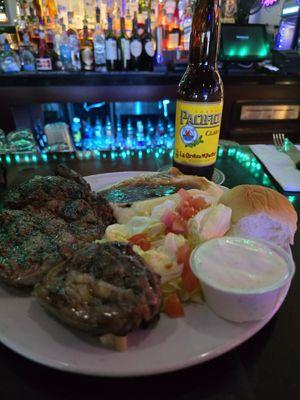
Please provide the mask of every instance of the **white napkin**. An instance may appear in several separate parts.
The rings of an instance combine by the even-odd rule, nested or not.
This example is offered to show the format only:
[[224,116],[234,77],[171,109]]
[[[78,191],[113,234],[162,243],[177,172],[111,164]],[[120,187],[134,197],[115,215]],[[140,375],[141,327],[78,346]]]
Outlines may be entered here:
[[[276,150],[275,146],[271,145],[251,145],[250,147],[253,152],[260,160],[265,166],[270,173],[283,189],[285,191],[300,192],[300,170],[295,169],[295,165],[289,156]],[[296,146],[300,151],[300,144]]]

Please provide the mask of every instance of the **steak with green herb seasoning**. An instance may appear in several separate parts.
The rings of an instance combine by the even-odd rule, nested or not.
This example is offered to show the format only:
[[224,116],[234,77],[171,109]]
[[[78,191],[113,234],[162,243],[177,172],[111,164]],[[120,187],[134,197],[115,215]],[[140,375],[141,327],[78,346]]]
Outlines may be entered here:
[[130,245],[112,242],[110,243],[92,243],[84,245],[69,258],[50,270],[35,287],[34,294],[43,307],[63,322],[73,327],[99,335],[113,334],[119,336],[124,336],[131,331],[152,322],[158,318],[161,305],[160,277],[148,269],[140,256],[135,253]]

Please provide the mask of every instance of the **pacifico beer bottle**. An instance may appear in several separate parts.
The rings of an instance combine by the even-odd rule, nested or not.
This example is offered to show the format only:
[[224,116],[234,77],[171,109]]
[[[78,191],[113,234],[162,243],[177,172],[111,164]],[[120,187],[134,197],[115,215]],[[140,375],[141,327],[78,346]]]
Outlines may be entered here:
[[217,60],[219,42],[220,20],[220,0],[197,0],[196,2],[192,24],[189,55],[189,63],[186,71],[182,78],[178,88],[176,110],[175,146],[174,151],[174,165],[184,173],[204,176],[211,180],[217,155],[223,104],[223,85],[218,71]]

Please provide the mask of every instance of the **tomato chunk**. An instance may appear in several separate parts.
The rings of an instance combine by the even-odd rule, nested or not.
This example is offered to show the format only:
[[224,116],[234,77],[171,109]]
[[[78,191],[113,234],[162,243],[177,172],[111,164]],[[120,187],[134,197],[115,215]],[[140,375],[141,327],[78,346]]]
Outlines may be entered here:
[[188,243],[186,243],[180,247],[177,252],[177,263],[180,264],[187,264],[189,263],[189,259],[190,257],[191,251],[190,247]]
[[176,213],[168,210],[163,214],[161,218],[161,222],[165,225],[168,230],[171,230],[173,223],[177,217]]
[[143,251],[146,251],[150,249],[151,247],[151,243],[148,238],[146,234],[147,233],[141,233],[135,235],[128,239],[131,244],[139,246]]
[[206,200],[200,197],[196,197],[198,198],[192,198],[191,202],[190,203],[193,208],[198,211],[206,207],[207,205]]
[[171,232],[172,232],[176,234],[181,234],[185,235],[187,232],[187,225],[186,221],[184,221],[179,215],[174,221],[171,228]]
[[190,267],[190,260],[191,250],[189,244],[185,244],[179,248],[177,254],[177,260],[178,264],[183,264],[184,266],[183,270],[182,275],[181,275],[183,288],[189,293],[191,293],[195,290],[196,290],[199,285],[199,282],[197,278],[193,273]]
[[189,262],[184,264],[182,275],[181,274],[183,288],[189,293],[191,293],[197,289],[199,285],[199,281],[198,279],[193,273],[190,267],[190,263]]
[[183,201],[186,201],[191,202],[189,201],[193,198],[192,197],[185,189],[181,188],[178,192],[178,193]]
[[164,310],[167,315],[172,318],[176,318],[184,316],[184,310],[180,300],[177,294],[173,293],[169,295],[164,299]]

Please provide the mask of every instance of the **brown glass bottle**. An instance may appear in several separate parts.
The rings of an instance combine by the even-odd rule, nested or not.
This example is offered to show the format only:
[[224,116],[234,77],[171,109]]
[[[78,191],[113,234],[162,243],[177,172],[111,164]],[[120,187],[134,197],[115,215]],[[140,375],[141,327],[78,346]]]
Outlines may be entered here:
[[223,85],[217,67],[217,59],[219,44],[220,18],[220,0],[197,0],[193,17],[189,55],[189,63],[179,85],[177,95],[175,136],[174,165],[184,173],[204,176],[211,180],[216,162],[223,104]]

